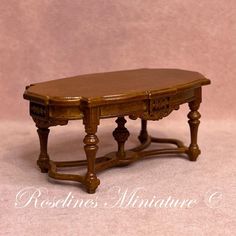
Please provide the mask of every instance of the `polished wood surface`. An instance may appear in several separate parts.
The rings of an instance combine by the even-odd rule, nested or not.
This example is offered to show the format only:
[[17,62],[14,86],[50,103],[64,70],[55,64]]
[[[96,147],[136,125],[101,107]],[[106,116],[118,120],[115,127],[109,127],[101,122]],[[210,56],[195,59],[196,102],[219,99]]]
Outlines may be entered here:
[[68,103],[66,104],[76,105],[83,101],[92,103],[97,101],[101,103],[105,101],[117,100],[140,97],[147,98],[152,95],[162,94],[164,92],[172,92],[178,89],[184,89],[189,87],[205,85],[209,83],[209,80],[202,75],[200,73],[176,69],[138,69],[136,70],[120,71],[83,75],[67,78],[44,82],[31,85],[27,90],[24,96],[27,98],[38,98],[43,102],[51,104]]
[[[200,153],[200,149],[197,143],[197,135],[200,116],[199,109],[202,98],[202,86],[210,84],[210,80],[197,72],[175,69],[138,69],[134,70],[120,71],[83,75],[39,83],[27,86],[24,94],[24,98],[30,101],[30,114],[35,122],[38,129],[38,133],[40,141],[40,154],[37,163],[43,173],[48,172],[49,176],[56,179],[77,181],[83,184],[86,188],[88,193],[94,193],[100,182],[96,174],[98,172],[114,166],[124,166],[141,159],[162,154],[179,153],[183,153],[188,155],[191,161],[195,161]],[[47,145],[49,130],[49,126],[62,125],[66,125],[68,121],[75,119],[83,119],[86,134],[84,138],[84,148],[86,160],[78,161],[70,161],[58,162],[50,160],[47,150]],[[187,148],[181,141],[173,139],[163,139],[150,137],[147,130],[147,120],[158,120],[168,116],[173,110],[178,110],[180,105],[188,102],[190,110],[188,117],[188,121],[190,128],[190,144]],[[113,136],[117,143],[117,150],[102,157],[95,157],[98,149],[99,139],[96,134],[100,119],[107,118],[116,117],[117,128],[113,132]],[[126,122],[125,115],[131,119],[141,118],[141,129],[139,138],[141,145],[128,150],[125,149],[125,144],[130,134],[125,125]],[[57,169],[69,166],[87,166],[87,172],[85,176],[59,173]],[[144,150],[152,143],[169,143],[174,144],[177,148],[169,148],[149,150]]]

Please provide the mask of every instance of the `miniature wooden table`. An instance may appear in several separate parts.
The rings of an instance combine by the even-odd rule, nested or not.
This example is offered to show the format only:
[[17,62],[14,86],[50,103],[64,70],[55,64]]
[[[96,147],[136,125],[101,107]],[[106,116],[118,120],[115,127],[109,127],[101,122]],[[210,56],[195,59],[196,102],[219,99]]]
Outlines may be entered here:
[[[201,101],[201,86],[210,84],[210,80],[197,72],[174,69],[138,69],[132,70],[90,74],[38,83],[27,86],[24,94],[24,98],[30,101],[30,114],[35,122],[40,141],[40,154],[37,163],[43,173],[48,172],[49,176],[56,179],[63,180],[77,181],[83,184],[89,193],[94,193],[100,182],[96,175],[97,172],[111,167],[127,165],[137,160],[144,158],[161,154],[178,153],[186,153],[191,161],[195,161],[200,153],[200,150],[197,143],[197,132],[199,124],[200,113],[198,111]],[[47,150],[47,143],[50,126],[61,125],[66,125],[69,120],[74,120],[76,119],[83,119],[83,123],[85,127],[86,135],[83,140],[86,160],[57,162],[50,160]],[[147,130],[147,120],[158,120],[169,115],[173,110],[177,110],[180,105],[188,102],[190,111],[188,115],[191,135],[191,141],[188,148],[181,141],[173,139],[162,139],[149,136]],[[96,159],[99,139],[96,135],[99,119],[117,117],[116,122],[118,126],[113,132],[114,138],[118,144],[118,150]],[[125,150],[124,145],[129,136],[129,132],[125,127],[125,116],[134,119],[141,118],[141,129],[139,138],[141,145],[129,150]],[[72,174],[65,174],[57,172],[58,168],[77,166],[83,166],[87,166],[87,173],[85,176]],[[167,148],[144,151],[152,142],[169,143],[175,144],[177,148]]]

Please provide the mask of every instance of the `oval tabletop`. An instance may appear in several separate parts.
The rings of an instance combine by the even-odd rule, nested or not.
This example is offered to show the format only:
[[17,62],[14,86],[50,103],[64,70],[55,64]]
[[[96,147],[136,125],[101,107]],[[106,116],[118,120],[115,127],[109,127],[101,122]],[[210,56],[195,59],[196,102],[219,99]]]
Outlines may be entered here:
[[153,94],[160,94],[168,92],[175,91],[192,87],[199,87],[203,85],[210,84],[210,80],[205,77],[201,74],[197,72],[177,69],[138,69],[134,70],[129,70],[82,75],[66,78],[43,82],[38,83],[27,86],[24,96],[25,99],[31,100],[35,99],[47,104],[54,103],[79,104],[82,100],[91,103],[100,101],[121,100],[127,97],[147,97]]

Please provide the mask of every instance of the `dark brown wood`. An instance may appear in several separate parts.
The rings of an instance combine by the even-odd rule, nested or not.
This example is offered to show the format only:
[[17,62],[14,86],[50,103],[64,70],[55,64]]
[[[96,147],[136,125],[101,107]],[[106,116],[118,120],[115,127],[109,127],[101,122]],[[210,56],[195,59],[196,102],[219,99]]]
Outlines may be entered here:
[[198,126],[199,128],[201,114],[198,111],[201,101],[201,88],[200,88],[196,90],[196,93],[195,100],[189,102],[189,105],[190,111],[188,115],[189,120],[188,122],[190,127],[191,141],[188,151],[189,152],[187,152],[191,161],[196,161],[201,152],[197,143],[197,138]]
[[49,156],[47,150],[48,137],[50,130],[47,128],[40,128],[40,126],[37,130],[39,138],[40,144],[40,154],[38,159],[37,162],[38,165],[41,170],[42,173],[47,173],[49,169]]
[[139,135],[138,138],[141,143],[145,143],[146,142],[148,138],[147,125],[147,120],[143,120],[142,118],[141,123],[141,130]]
[[[120,166],[124,166],[145,158],[154,157],[165,154],[184,154],[188,155],[191,161],[195,161],[200,154],[200,150],[197,143],[197,133],[199,124],[200,114],[198,111],[202,98],[201,89],[203,85],[210,84],[210,80],[197,72],[174,69],[139,69],[133,70],[102,73],[79,76],[57,80],[44,82],[27,86],[24,94],[24,98],[30,101],[30,113],[38,128],[38,132],[40,143],[40,154],[37,162],[42,172],[48,172],[49,177],[61,180],[77,181],[83,184],[86,188],[88,193],[94,193],[101,181],[97,178],[97,173],[111,167]],[[72,161],[63,161],[59,162],[50,160],[47,149],[47,145],[49,130],[49,126],[62,125],[66,125],[69,120],[83,119],[86,134],[83,141],[86,160]],[[148,136],[147,125],[147,120],[158,120],[167,116],[173,111],[179,109],[180,105],[188,102],[190,110],[188,115],[190,128],[191,140],[189,147],[186,147],[181,141],[174,139],[167,139],[152,137]],[[99,139],[96,134],[101,118],[117,117],[117,128],[113,131],[113,135],[118,145],[118,150],[101,157],[96,157]],[[125,116],[134,119],[141,118],[141,130],[138,138],[142,144],[129,150],[126,150],[124,145],[130,134],[125,125],[126,121]],[[79,174],[67,174],[59,173],[57,169],[75,166],[83,166],[87,167],[87,173],[83,176]],[[168,143],[173,144],[177,147],[148,150],[144,150],[152,144],[150,143]]]
[[37,128],[38,128],[37,131],[39,137],[40,147],[40,152],[39,157],[37,161],[37,165],[38,165],[42,173],[46,173],[49,171],[50,165],[50,160],[47,149],[48,143],[48,136],[50,131],[49,127],[52,126],[61,125],[65,125],[69,122],[64,120],[54,121],[47,121],[39,119],[37,114],[33,115],[35,116],[32,116]]
[[129,136],[130,135],[129,132],[125,126],[126,120],[124,117],[118,117],[116,120],[117,125],[118,123],[118,127],[113,131],[113,135],[118,144],[117,158],[118,157],[120,159],[124,159],[126,154],[125,152],[125,148],[124,147],[125,143]]
[[99,141],[98,137],[96,136],[97,128],[98,124],[99,126],[99,110],[96,108],[92,108],[90,109],[86,109],[84,115],[83,123],[85,127],[85,131],[87,134],[84,139],[83,141],[85,145],[84,148],[86,154],[87,162],[87,174],[86,174],[84,182],[87,189],[88,193],[94,193],[96,189],[100,183],[100,181],[97,177],[95,171],[95,164],[96,154],[98,149],[98,145],[97,145]]

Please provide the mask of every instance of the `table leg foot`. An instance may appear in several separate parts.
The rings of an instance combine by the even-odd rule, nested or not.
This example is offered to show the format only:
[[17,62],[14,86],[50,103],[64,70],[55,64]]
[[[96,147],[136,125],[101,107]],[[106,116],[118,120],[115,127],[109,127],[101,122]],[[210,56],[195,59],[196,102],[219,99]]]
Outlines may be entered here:
[[96,192],[96,190],[100,183],[100,181],[96,176],[95,174],[87,174],[85,178],[85,182],[84,183],[86,187],[88,193],[92,194]]
[[47,160],[46,159],[44,160],[39,160],[38,159],[37,164],[40,169],[41,173],[48,173],[48,171],[49,169]]
[[87,193],[92,194],[94,194],[96,190],[92,189],[91,191],[91,189],[87,189]]

